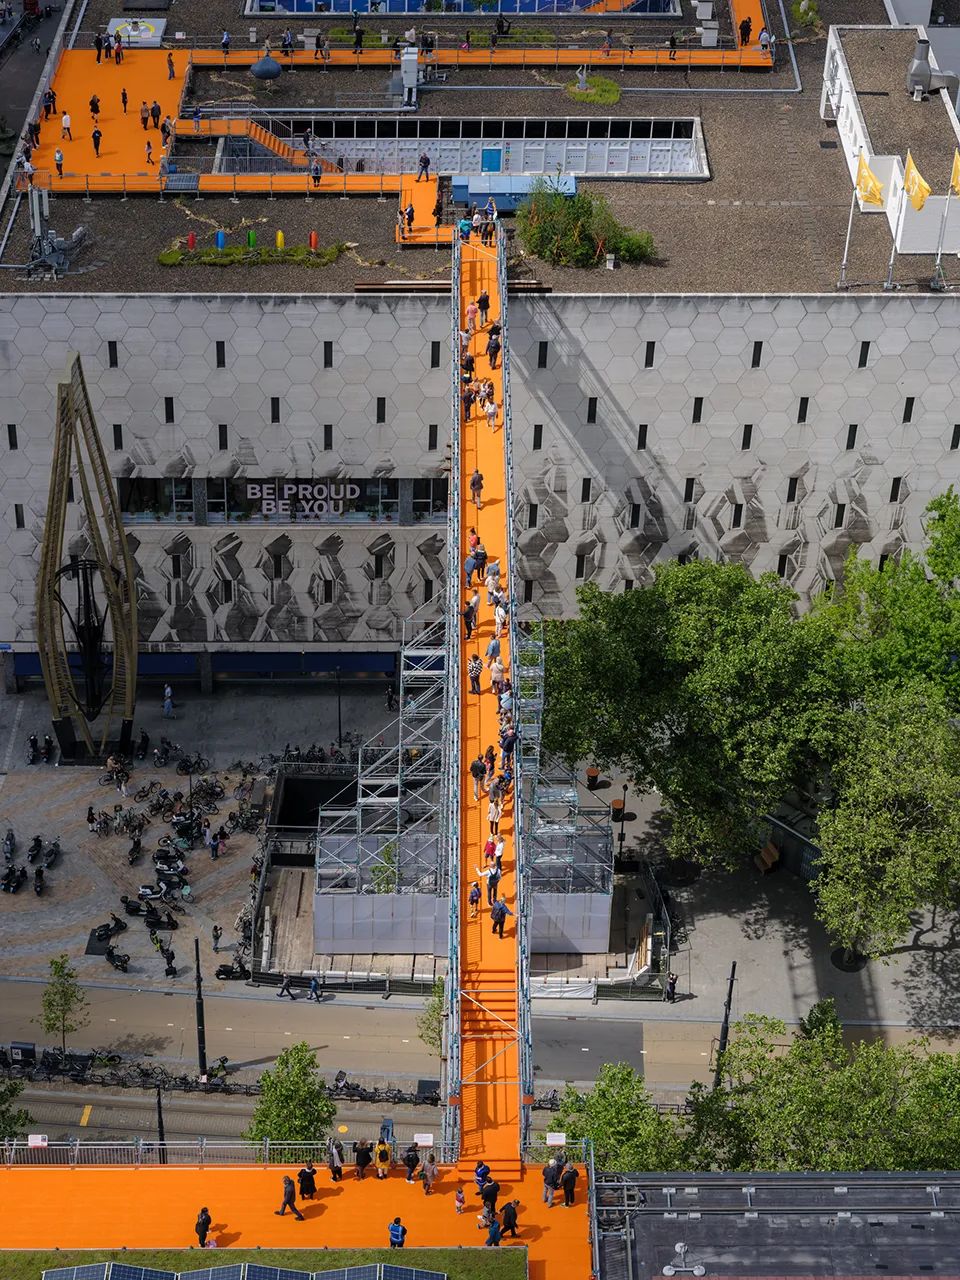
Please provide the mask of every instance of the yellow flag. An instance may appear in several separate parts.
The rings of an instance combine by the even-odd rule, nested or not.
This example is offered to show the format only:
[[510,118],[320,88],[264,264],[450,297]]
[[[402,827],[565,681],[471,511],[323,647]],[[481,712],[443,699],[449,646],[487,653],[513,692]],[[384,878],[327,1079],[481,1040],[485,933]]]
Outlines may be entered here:
[[856,184],[857,193],[863,203],[878,206],[883,206],[883,185],[877,178],[868,166],[863,153],[861,152],[858,165]]
[[955,152],[951,174],[950,183],[955,195],[960,196],[960,151],[955,149]]
[[904,191],[916,211],[920,211],[931,192],[930,186],[921,176],[908,149],[904,175]]

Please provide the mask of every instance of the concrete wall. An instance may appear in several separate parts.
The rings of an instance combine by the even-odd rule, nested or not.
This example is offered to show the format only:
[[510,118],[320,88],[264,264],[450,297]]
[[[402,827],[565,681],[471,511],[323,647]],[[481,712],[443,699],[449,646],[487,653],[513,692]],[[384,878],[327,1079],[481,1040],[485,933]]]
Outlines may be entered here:
[[532,897],[531,928],[531,952],[535,954],[555,953],[568,954],[606,953],[609,949],[610,923],[612,895],[574,893],[570,894],[534,893]]
[[[756,573],[777,570],[782,555],[784,575],[804,597],[838,576],[852,547],[874,559],[922,544],[922,515],[929,498],[960,480],[960,452],[951,448],[954,424],[960,422],[959,332],[953,322],[953,299],[870,296],[743,297],[555,296],[511,301],[510,333],[520,575],[529,585],[531,610],[548,615],[571,615],[579,580],[595,579],[606,590],[645,582],[655,561],[683,554],[742,560]],[[637,448],[640,423],[647,426],[645,449]],[[850,424],[858,425],[853,449],[846,448]],[[753,425],[749,448],[742,448],[744,425]],[[759,367],[753,368],[754,342],[762,342]],[[862,342],[869,342],[866,367],[859,368]],[[796,477],[796,501],[787,502],[791,477]],[[891,502],[891,485],[899,477],[899,498]],[[702,397],[700,422],[694,422],[696,397]],[[596,423],[590,423],[590,398],[596,398]],[[581,502],[583,481],[590,480],[589,499]],[[806,422],[798,421],[806,397]],[[842,504],[843,526],[834,528]]]
[[330,893],[314,895],[314,945],[316,954],[413,954],[447,956],[449,901],[424,894],[376,894]]

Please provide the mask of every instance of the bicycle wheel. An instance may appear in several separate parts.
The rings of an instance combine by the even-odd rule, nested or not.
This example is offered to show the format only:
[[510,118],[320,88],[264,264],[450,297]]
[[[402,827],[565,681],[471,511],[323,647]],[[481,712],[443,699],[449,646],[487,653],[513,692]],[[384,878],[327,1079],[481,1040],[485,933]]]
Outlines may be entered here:
[[209,759],[200,755],[196,755],[194,762],[194,772],[206,773],[210,767]]
[[202,807],[205,814],[210,815],[214,815],[219,814],[219,806],[215,803],[211,801],[208,801],[203,803]]
[[98,785],[103,786],[107,786],[114,785],[114,779],[110,773],[107,773],[100,776],[98,780]]
[[174,810],[172,806],[167,806],[162,810],[161,817],[164,822],[170,822],[174,816]]

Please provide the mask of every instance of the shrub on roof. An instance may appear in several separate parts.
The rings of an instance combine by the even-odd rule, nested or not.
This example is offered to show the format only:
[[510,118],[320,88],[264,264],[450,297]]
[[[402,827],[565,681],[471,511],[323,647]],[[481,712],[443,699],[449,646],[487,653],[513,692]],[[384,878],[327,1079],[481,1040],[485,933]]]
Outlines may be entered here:
[[588,89],[581,91],[575,82],[567,85],[565,89],[566,94],[575,101],[601,105],[613,105],[621,99],[621,88],[613,79],[599,75],[587,76]]
[[160,265],[169,267],[212,266],[217,267],[295,264],[311,268],[324,267],[337,261],[347,247],[344,243],[338,242],[330,246],[314,250],[302,245],[290,246],[280,249],[265,247],[250,249],[241,245],[228,246],[221,250],[211,247],[191,251],[180,248],[171,248],[160,253],[157,260]]
[[615,253],[622,261],[634,263],[651,260],[655,251],[651,233],[626,228],[616,220],[605,199],[581,189],[572,197],[565,195],[547,180],[537,180],[528,198],[517,211],[518,234],[524,251],[559,266],[593,267],[603,262],[606,254]]

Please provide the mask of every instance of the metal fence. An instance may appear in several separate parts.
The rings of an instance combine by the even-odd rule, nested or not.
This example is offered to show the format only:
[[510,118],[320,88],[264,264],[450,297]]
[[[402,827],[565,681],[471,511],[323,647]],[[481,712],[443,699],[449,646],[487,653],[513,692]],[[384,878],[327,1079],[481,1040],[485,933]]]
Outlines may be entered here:
[[[213,1141],[200,1138],[195,1140],[155,1142],[141,1138],[125,1142],[91,1142],[78,1139],[37,1145],[21,1140],[7,1140],[0,1147],[0,1158],[6,1167],[30,1167],[45,1166],[75,1168],[102,1166],[169,1166],[202,1168],[210,1166],[257,1167],[302,1165],[309,1158],[319,1165],[326,1163],[328,1144],[326,1140],[315,1143]],[[393,1159],[397,1163],[414,1138],[415,1126],[391,1126]],[[369,1131],[343,1145],[343,1163],[354,1164],[356,1142],[362,1138],[372,1144],[380,1138],[381,1128],[372,1124]],[[432,1151],[441,1165],[455,1163],[459,1151],[440,1142],[420,1147],[421,1152]]]

